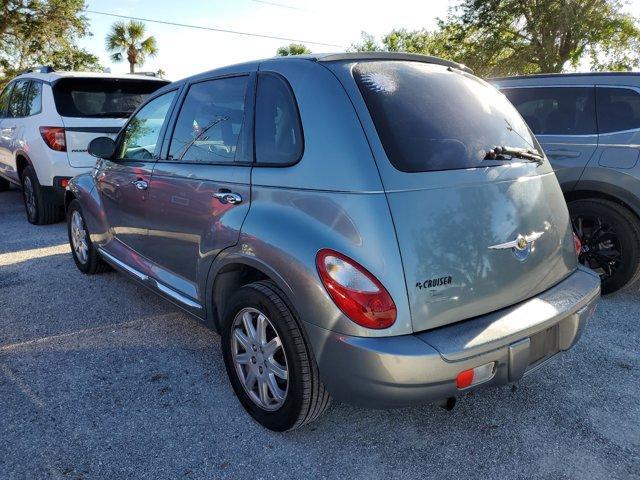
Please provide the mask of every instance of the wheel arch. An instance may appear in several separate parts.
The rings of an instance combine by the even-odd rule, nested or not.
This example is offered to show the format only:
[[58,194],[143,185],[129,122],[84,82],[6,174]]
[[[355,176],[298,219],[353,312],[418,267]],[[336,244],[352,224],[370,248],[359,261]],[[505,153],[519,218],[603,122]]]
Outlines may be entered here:
[[[29,166],[34,166],[26,152],[20,150],[16,151],[16,169],[19,179],[22,180],[22,175],[25,168]],[[36,174],[37,176],[37,171]]]
[[591,199],[595,198],[599,199],[608,200],[618,204],[633,214],[636,219],[640,222],[640,199],[635,198],[635,202],[631,193],[626,193],[616,187],[610,187],[606,189],[588,188],[582,188],[566,192],[565,192],[564,196],[567,203],[577,200]]
[[291,300],[293,293],[287,282],[274,270],[265,263],[256,258],[233,252],[226,254],[222,252],[211,267],[207,279],[207,286],[206,290],[208,293],[206,302],[207,312],[207,324],[220,334],[221,330],[221,323],[227,300],[232,292],[245,285],[262,280],[271,280],[282,292],[285,301],[295,317],[299,318],[297,311]]

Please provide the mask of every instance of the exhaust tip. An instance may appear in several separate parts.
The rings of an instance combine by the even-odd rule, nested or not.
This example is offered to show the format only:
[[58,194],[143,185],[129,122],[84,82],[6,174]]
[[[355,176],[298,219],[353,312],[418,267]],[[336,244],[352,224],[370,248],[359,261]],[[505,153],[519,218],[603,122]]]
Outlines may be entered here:
[[449,411],[453,410],[456,404],[456,397],[449,397],[438,402],[438,405],[442,408],[448,411]]

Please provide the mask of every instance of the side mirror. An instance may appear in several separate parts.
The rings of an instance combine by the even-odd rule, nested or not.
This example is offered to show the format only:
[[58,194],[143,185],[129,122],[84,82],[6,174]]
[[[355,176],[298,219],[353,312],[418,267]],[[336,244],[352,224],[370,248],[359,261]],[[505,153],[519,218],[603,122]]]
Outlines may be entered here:
[[107,159],[112,158],[115,153],[116,148],[116,144],[112,138],[106,137],[99,137],[94,139],[89,143],[88,148],[88,153],[95,157]]

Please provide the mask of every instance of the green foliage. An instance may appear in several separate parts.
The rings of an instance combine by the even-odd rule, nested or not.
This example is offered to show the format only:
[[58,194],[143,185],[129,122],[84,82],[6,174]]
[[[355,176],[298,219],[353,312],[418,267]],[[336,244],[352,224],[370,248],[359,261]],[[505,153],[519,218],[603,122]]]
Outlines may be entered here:
[[637,65],[640,60],[640,51],[636,49],[640,36],[640,27],[636,18],[623,12],[623,3],[618,0],[463,0],[459,6],[452,9],[447,19],[441,22],[440,28],[450,33],[448,46],[453,48],[459,60],[472,66],[478,59],[482,60],[480,74],[502,75],[519,73],[560,72],[569,67],[576,67],[585,59],[590,59],[592,69],[607,68],[611,66],[625,67]]
[[145,27],[144,23],[131,20],[127,23],[120,21],[113,24],[111,30],[106,38],[106,50],[112,53],[111,58],[114,62],[118,62],[122,61],[126,58],[130,66],[130,73],[134,73],[136,65],[140,66],[144,64],[147,56],[155,57],[158,52],[157,44],[155,38],[152,36],[145,38]]
[[382,51],[385,49],[379,45],[376,41],[374,36],[362,30],[361,35],[361,42],[352,44],[349,49],[350,51],[363,52],[371,52]]
[[84,0],[0,0],[0,66],[4,72],[4,77],[0,77],[0,84],[5,83],[16,74],[29,67],[40,65],[50,65],[57,69],[101,70],[97,57],[84,50],[77,48],[76,40],[88,34],[88,20],[80,13],[85,7]]
[[382,38],[382,45],[378,44],[373,36],[363,31],[360,43],[352,45],[351,49],[358,51],[398,51],[433,55],[466,64],[481,76],[560,72],[588,61],[592,70],[627,70],[640,66],[640,26],[637,19],[623,12],[623,4],[618,0],[464,0],[451,9],[446,19],[440,19],[434,31],[421,30],[409,31],[404,29],[394,30]]
[[308,54],[312,52],[303,44],[292,43],[287,46],[282,47],[278,48],[277,53],[278,56],[286,56]]

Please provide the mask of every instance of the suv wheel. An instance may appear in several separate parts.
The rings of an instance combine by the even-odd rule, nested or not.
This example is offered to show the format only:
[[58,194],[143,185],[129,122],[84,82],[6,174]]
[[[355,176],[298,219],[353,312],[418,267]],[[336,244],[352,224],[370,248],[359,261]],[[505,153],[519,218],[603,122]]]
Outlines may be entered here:
[[74,200],[70,203],[67,212],[68,236],[73,258],[78,269],[85,274],[93,274],[100,273],[108,269],[108,265],[101,259],[97,250],[91,241],[78,200]]
[[10,182],[9,181],[5,179],[0,177],[0,192],[3,192],[9,190],[10,186]]
[[602,290],[604,294],[611,293],[635,282],[640,276],[640,227],[638,219],[628,210],[615,202],[599,199],[576,200],[568,204],[574,230],[579,237],[583,246],[579,258],[580,262],[596,271],[600,276],[602,283]]
[[223,321],[222,332],[222,348],[227,372],[233,388],[243,406],[254,419],[267,428],[276,431],[292,430],[312,421],[324,413],[330,403],[330,398],[319,378],[317,366],[295,318],[285,302],[279,289],[271,281],[262,281],[243,286],[230,299]]
[[50,224],[58,222],[61,218],[61,208],[49,199],[39,184],[35,171],[32,166],[28,166],[23,170],[22,177],[23,197],[28,221],[33,224],[38,225]]

